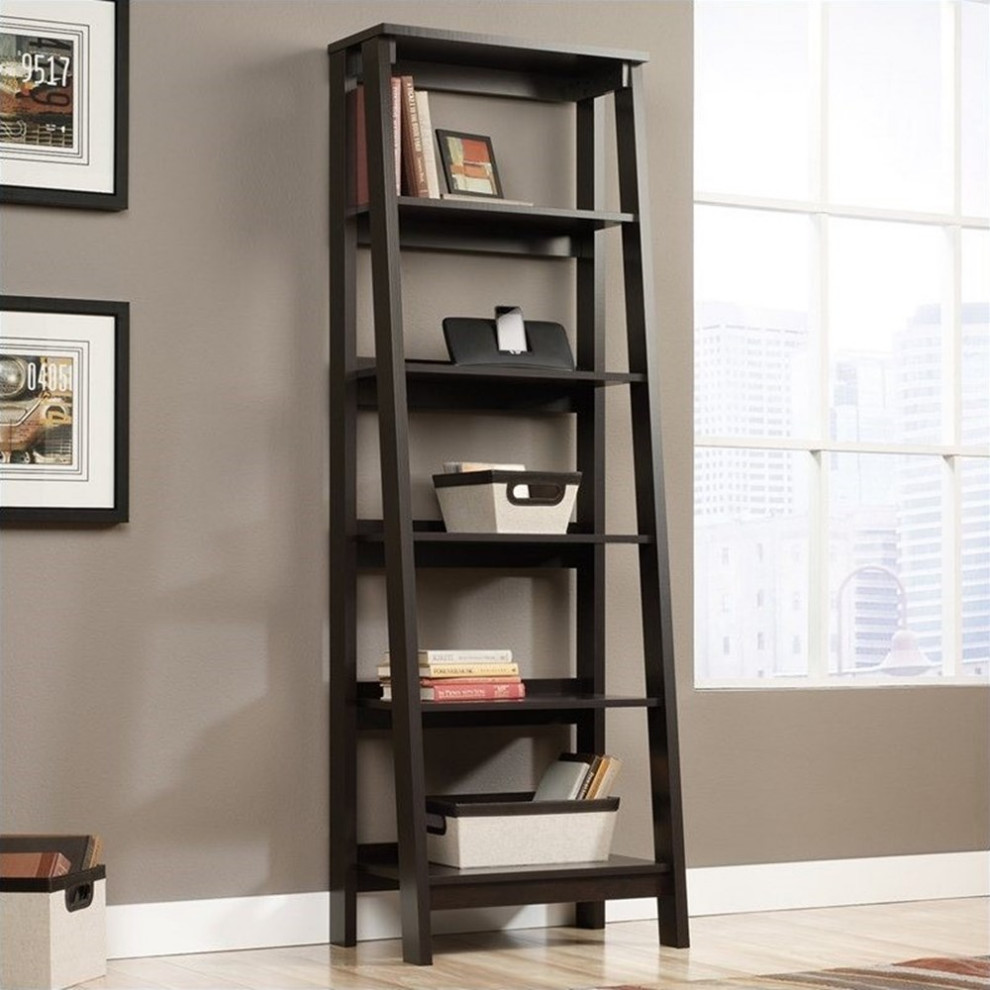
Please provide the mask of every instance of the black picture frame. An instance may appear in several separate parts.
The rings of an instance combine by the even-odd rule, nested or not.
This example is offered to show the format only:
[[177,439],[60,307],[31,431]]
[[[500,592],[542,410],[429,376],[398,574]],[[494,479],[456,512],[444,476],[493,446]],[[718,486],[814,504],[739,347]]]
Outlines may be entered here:
[[5,91],[0,98],[2,125],[0,132],[0,203],[120,211],[128,206],[128,142],[129,0],[78,0],[74,8],[88,10],[89,20],[69,21],[59,11],[59,0],[5,0],[0,11],[0,55],[9,65],[21,66],[23,91],[14,95]]
[[[489,199],[504,198],[490,136],[436,129],[436,134],[448,191],[452,195],[476,196]],[[476,170],[483,170],[483,175],[465,175],[465,151],[474,148],[475,154],[466,164]]]
[[1,295],[0,300],[0,526],[15,524],[119,524],[129,520],[129,302]]

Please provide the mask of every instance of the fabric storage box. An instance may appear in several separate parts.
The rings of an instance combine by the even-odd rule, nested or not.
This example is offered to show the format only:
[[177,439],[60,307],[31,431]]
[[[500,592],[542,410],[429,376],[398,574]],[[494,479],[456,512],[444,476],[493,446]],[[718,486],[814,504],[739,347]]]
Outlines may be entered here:
[[0,989],[5,990],[55,990],[106,975],[106,866],[99,865],[88,870],[51,878],[0,878]]
[[608,860],[619,802],[617,797],[596,800],[532,801],[532,792],[499,794],[459,795],[427,798],[428,857],[432,862],[462,868],[515,866]]
[[488,470],[434,475],[433,480],[447,532],[496,533],[532,533],[561,534],[566,533],[581,478],[580,472],[569,473]]

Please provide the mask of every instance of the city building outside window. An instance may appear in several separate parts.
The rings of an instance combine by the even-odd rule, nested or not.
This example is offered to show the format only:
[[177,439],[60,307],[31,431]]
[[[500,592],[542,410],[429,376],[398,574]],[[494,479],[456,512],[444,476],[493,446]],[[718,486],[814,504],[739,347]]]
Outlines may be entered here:
[[[698,687],[990,683],[990,6],[983,0],[765,0],[698,0],[695,5],[695,437],[695,679]],[[757,617],[752,588],[767,588],[766,606]]]

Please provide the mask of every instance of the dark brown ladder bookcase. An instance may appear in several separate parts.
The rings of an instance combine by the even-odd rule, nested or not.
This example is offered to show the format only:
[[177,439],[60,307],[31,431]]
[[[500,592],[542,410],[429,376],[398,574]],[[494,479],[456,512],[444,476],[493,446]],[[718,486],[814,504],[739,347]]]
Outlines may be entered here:
[[[330,668],[331,942],[354,945],[359,892],[399,890],[404,960],[431,963],[431,910],[574,902],[580,927],[601,928],[607,899],[656,897],[662,944],[687,947],[688,929],[667,539],[659,426],[658,356],[648,195],[642,53],[542,44],[385,23],[330,44]],[[650,861],[615,855],[600,863],[461,870],[428,863],[424,771],[424,732],[436,727],[573,725],[578,751],[604,752],[606,714],[621,707],[646,710],[655,855]],[[411,518],[408,410],[426,409],[564,411],[576,416],[576,467],[582,474],[574,524],[562,535],[465,534],[445,532],[440,524]],[[433,703],[420,701],[417,662],[416,567],[571,568],[576,574],[575,677],[527,681],[527,698],[518,702]],[[390,77],[405,74],[423,89],[574,104],[576,119],[576,208],[563,209],[498,202],[424,199],[395,194]],[[572,258],[576,269],[575,372],[407,361],[404,351],[400,254],[405,249],[507,253],[524,256]],[[605,547],[619,542],[638,547],[645,682],[643,697],[618,697],[605,694]],[[356,740],[369,729],[390,732],[394,759],[397,842],[358,844]],[[605,390],[611,386],[630,390],[637,533],[617,535],[605,531]],[[377,682],[357,681],[357,575],[364,568],[384,568],[393,701],[380,700]],[[607,371],[605,365],[604,253],[600,231],[621,227],[629,372]],[[378,409],[383,520],[358,520],[356,510],[357,410]],[[365,88],[369,205],[355,209],[349,201],[348,92],[360,82]],[[359,243],[370,247],[375,358],[356,356],[356,254]],[[604,102],[614,99],[620,211],[602,210],[605,151]]]

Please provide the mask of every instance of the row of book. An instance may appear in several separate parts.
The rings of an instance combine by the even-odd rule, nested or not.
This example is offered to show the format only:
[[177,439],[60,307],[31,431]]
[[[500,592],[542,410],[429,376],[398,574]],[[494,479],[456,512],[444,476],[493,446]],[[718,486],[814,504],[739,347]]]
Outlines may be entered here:
[[[416,90],[410,75],[392,77],[392,118],[395,159],[396,193],[425,198],[441,198],[441,187],[436,148],[434,143],[428,91]],[[352,144],[356,157],[354,164],[354,185],[351,191],[353,205],[364,206],[369,202],[369,187],[367,153],[367,128],[364,85],[358,84],[352,94]]]
[[549,765],[540,780],[533,801],[570,800],[593,800],[606,798],[610,795],[621,766],[621,760],[608,754],[562,753],[557,760]]
[[[423,649],[418,652],[418,667],[421,700],[437,702],[488,701],[511,701],[524,699],[526,692],[525,684],[519,674],[519,667],[509,649]],[[392,699],[392,680],[389,654],[387,652],[377,671],[384,701]]]
[[53,878],[90,869],[102,863],[102,841],[99,835],[60,835],[4,834],[0,836],[0,878]]

